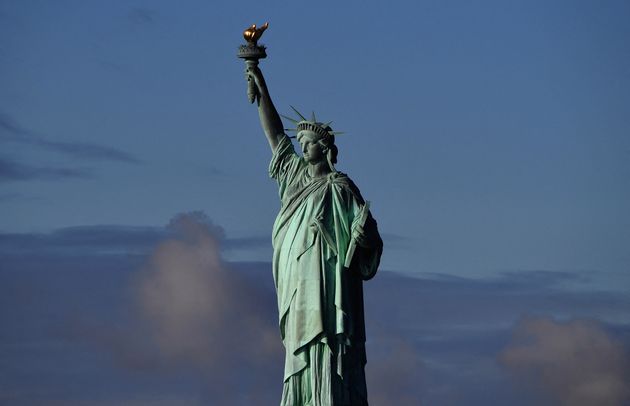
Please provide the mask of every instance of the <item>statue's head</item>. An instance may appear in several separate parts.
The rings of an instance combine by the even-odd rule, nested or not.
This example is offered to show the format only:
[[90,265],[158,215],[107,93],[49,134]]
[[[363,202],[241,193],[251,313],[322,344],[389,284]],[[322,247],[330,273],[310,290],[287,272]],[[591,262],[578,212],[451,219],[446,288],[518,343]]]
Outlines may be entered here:
[[291,106],[301,119],[300,121],[284,116],[282,116],[297,124],[296,129],[292,130],[297,132],[296,137],[302,148],[304,155],[304,159],[310,164],[316,164],[326,160],[332,171],[335,171],[334,165],[337,161],[338,150],[335,144],[335,134],[342,134],[331,129],[330,124],[333,122],[324,123],[317,121],[313,112],[311,120],[307,120],[304,116]]
[[[335,144],[335,138],[330,126],[317,122],[301,121],[298,125],[297,139],[301,146],[304,159],[310,164],[316,164],[327,160],[332,170],[335,170],[333,165],[337,162],[337,158],[338,150]],[[318,128],[318,130],[313,129]]]

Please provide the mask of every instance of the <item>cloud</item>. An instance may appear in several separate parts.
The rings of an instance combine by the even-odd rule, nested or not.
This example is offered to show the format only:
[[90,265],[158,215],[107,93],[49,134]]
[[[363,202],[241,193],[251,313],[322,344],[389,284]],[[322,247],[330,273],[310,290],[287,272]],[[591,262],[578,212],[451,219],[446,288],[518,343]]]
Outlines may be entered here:
[[39,167],[31,166],[6,159],[0,157],[0,182],[39,180],[52,181],[70,179],[87,179],[94,178],[92,172],[86,169],[51,167]]
[[12,133],[10,134],[24,136],[30,135],[26,130],[22,128],[10,117],[5,113],[0,112],[0,128],[5,132]]
[[522,321],[515,327],[512,340],[500,356],[501,363],[513,373],[519,381],[539,388],[551,395],[558,404],[576,406],[619,406],[630,399],[630,361],[623,345],[612,337],[600,324],[594,321],[578,320],[559,322],[546,318],[529,318]]
[[181,370],[196,371],[204,377],[205,391],[211,395],[213,404],[233,404],[228,399],[238,392],[243,399],[241,404],[266,403],[277,395],[267,389],[272,385],[280,390],[283,353],[277,325],[273,292],[253,284],[223,261],[221,255],[222,228],[213,225],[202,213],[179,214],[167,227],[171,235],[159,243],[131,283],[132,301],[135,316],[130,324],[124,328],[84,323],[74,327],[72,335],[79,336],[112,353],[118,365],[126,369],[155,370]]
[[168,237],[168,233],[164,228],[154,227],[103,225],[94,225],[90,226],[80,226],[60,228],[48,233],[0,233],[0,253],[13,255],[22,254],[40,254],[45,253],[61,255],[79,250],[83,253],[95,254],[104,253],[116,254],[131,253],[148,253],[161,240]]
[[[370,342],[378,337],[370,332],[370,326],[379,326],[380,330],[393,331],[412,345],[421,361],[415,388],[408,393],[420,399],[420,404],[465,404],[476,405],[499,404],[522,405],[541,404],[534,393],[520,393],[510,383],[509,377],[497,361],[497,355],[510,339],[510,331],[514,321],[528,314],[547,314],[559,317],[589,317],[626,327],[630,310],[630,301],[626,294],[610,291],[595,291],[590,288],[589,275],[567,272],[537,271],[522,271],[505,273],[485,278],[468,278],[439,274],[423,274],[418,277],[410,277],[385,271],[365,285],[366,320]],[[379,390],[377,381],[373,381],[370,391]],[[377,349],[382,344],[377,342],[369,346]],[[368,351],[369,362],[375,361]]]
[[[32,255],[45,253],[59,255],[75,252],[79,249],[82,253],[97,254],[148,254],[156,245],[165,240],[176,236],[177,228],[173,226],[161,227],[113,225],[88,225],[84,226],[65,227],[44,233],[0,233],[0,254],[21,255],[28,254]],[[222,229],[216,226],[215,237],[220,243],[222,250],[246,250],[263,247],[270,247],[270,236],[259,236],[232,238],[227,238]],[[204,216],[199,212],[190,214],[194,216]],[[9,194],[6,199],[14,198]]]
[[380,233],[385,245],[390,249],[416,249],[416,245],[414,239],[409,237],[392,233]]
[[139,277],[138,286],[138,297],[142,313],[151,323],[156,341],[163,355],[170,358],[192,361],[207,365],[213,365],[235,354],[250,361],[266,359],[270,355],[276,355],[279,348],[276,344],[278,334],[276,326],[269,323],[270,317],[262,317],[257,304],[265,301],[262,293],[234,274],[221,259],[220,248],[221,229],[208,222],[198,214],[183,214],[174,219],[169,226],[178,235],[159,244]]
[[131,10],[128,15],[128,20],[134,24],[148,24],[153,23],[157,14],[155,10],[144,8],[140,8],[136,7]]
[[[408,277],[400,274],[388,273],[372,283],[366,284],[366,292],[372,299],[369,311],[378,319],[397,326],[415,326],[416,331],[421,328],[420,336],[435,337],[436,333],[444,338],[444,333],[451,331],[455,336],[463,330],[469,332],[486,331],[507,328],[519,317],[529,314],[549,314],[560,317],[574,317],[597,318],[610,322],[630,323],[630,296],[612,291],[588,289],[592,275],[587,273],[546,271],[520,271],[502,273],[486,278],[470,278],[440,274],[421,274],[417,277]],[[397,296],[400,300],[390,300]]]
[[94,144],[75,142],[62,142],[31,138],[22,140],[22,142],[42,147],[49,150],[59,152],[74,157],[84,159],[95,159],[107,161],[115,161],[124,163],[135,164],[140,163],[140,160],[128,153],[115,148]]
[[0,195],[0,203],[5,202],[12,201],[20,199],[24,197],[22,194],[18,193],[3,193],[1,194]]
[[368,363],[366,367],[366,375],[368,391],[368,398],[371,405],[380,406],[396,405],[401,406],[414,406],[419,404],[424,390],[423,364],[418,350],[404,333],[394,330],[386,330],[379,326],[368,339]]
[[112,147],[95,144],[79,142],[70,142],[50,141],[32,131],[25,129],[6,113],[0,112],[0,140],[27,145],[32,145],[50,151],[64,154],[76,158],[88,160],[95,160],[112,161],[133,164],[141,163],[139,159],[128,153]]

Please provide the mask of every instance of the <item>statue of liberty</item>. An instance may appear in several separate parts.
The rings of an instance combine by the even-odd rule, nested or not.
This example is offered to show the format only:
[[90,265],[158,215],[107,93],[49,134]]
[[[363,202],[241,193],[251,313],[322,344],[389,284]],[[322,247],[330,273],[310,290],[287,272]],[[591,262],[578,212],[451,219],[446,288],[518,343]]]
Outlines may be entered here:
[[296,110],[297,119],[285,117],[296,124],[296,136],[302,155],[297,154],[272,101],[262,73],[257,64],[248,64],[246,76],[250,84],[250,100],[257,101],[260,121],[272,152],[269,174],[278,184],[281,207],[273,228],[273,275],[277,293],[280,332],[286,352],[281,406],[360,406],[368,404],[364,367],[366,363],[362,281],[372,278],[377,271],[383,247],[376,223],[358,189],[348,176],[336,170],[337,152],[335,133],[328,123],[318,122],[314,114],[308,120]]

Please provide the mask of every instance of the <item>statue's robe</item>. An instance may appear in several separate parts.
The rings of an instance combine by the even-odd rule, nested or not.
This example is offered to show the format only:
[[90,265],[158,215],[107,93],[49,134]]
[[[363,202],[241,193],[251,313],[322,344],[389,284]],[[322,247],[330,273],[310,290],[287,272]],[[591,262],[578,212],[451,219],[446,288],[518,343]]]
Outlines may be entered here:
[[373,248],[357,247],[350,268],[343,267],[351,241],[351,228],[365,202],[358,189],[345,174],[334,172],[326,176],[313,178],[308,173],[308,163],[296,154],[289,138],[284,134],[275,150],[269,168],[270,176],[278,181],[281,206],[273,231],[273,274],[277,293],[280,332],[286,351],[282,406],[315,405],[367,405],[364,368],[366,361],[362,282],[376,273],[382,251],[382,243],[374,219],[369,215],[364,226],[364,231]]

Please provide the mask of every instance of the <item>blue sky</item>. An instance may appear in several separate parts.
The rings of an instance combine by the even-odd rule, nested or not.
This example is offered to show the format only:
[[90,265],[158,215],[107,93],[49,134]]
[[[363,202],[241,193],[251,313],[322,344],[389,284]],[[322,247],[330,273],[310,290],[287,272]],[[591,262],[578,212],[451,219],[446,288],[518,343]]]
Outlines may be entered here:
[[[224,283],[256,291],[255,297],[272,298],[269,235],[278,208],[277,189],[266,173],[270,155],[254,106],[247,103],[242,61],[235,58],[243,29],[251,23],[271,22],[263,38],[269,57],[260,63],[279,111],[288,115],[291,104],[328,122],[339,132],[339,169],[349,174],[369,201],[386,243],[380,275],[365,287],[374,368],[369,388],[376,405],[401,392],[400,404],[488,404],[488,399],[502,399],[506,405],[574,402],[550,377],[523,378],[519,371],[555,365],[552,359],[519,358],[518,334],[535,334],[542,354],[553,336],[581,349],[578,337],[596,338],[604,355],[629,351],[630,186],[630,6],[624,1],[342,2],[119,2],[115,1],[0,1],[0,272],[2,299],[0,352],[9,360],[1,370],[0,398],[19,404],[116,404],[123,398],[130,404],[230,404],[211,383],[217,374],[211,352],[196,364],[172,346],[160,347],[161,331],[143,324],[155,323],[137,288],[167,272],[147,265],[169,241],[181,241],[173,227],[184,217],[204,230],[220,263],[191,274],[189,279],[202,283],[219,268],[234,268],[239,280]],[[587,370],[614,380],[629,374],[624,364],[606,375],[595,358]],[[244,361],[243,368],[230,369],[255,382],[259,366]],[[273,329],[274,306],[252,321]],[[183,312],[204,326],[210,315],[187,307]],[[76,375],[58,372],[59,363],[81,372],[84,383],[75,389]],[[137,355],[136,337],[145,337],[157,347]],[[239,402],[265,392],[254,383]],[[125,363],[140,357],[150,365],[138,369]],[[222,325],[211,323],[199,340]],[[606,391],[624,399],[624,389]],[[461,373],[464,366],[475,372],[473,377]],[[588,375],[571,380],[576,388]],[[262,351],[270,360],[278,354]]]

